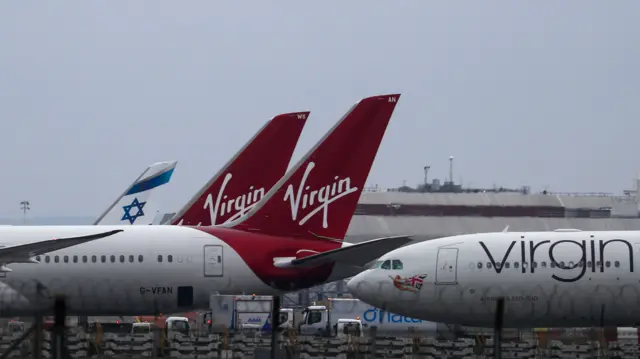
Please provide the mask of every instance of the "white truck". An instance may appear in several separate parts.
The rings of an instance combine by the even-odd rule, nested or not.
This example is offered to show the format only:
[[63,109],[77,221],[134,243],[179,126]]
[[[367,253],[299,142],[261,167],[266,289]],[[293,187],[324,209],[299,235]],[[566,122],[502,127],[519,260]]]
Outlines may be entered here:
[[[215,295],[211,297],[210,304],[211,311],[210,316],[210,325],[240,331],[244,329],[252,329],[259,328],[260,331],[271,331],[271,320],[272,300],[272,296],[239,295],[237,296]],[[280,308],[279,328],[283,329],[290,328],[294,328],[295,320],[295,311],[290,308]]]
[[[355,330],[361,333],[376,325],[378,332],[407,332],[411,330],[419,332],[434,332],[439,329],[436,323],[420,320],[382,311],[356,299],[338,298],[330,298],[327,305],[313,305],[303,309],[280,308],[279,329],[296,329],[302,335],[335,335]],[[231,296],[216,295],[211,297],[211,324],[234,330],[253,329],[260,328],[260,331],[271,332],[271,323],[272,297],[247,295]]]
[[350,319],[360,321],[364,330],[370,329],[375,326],[380,333],[387,333],[407,332],[411,330],[418,332],[435,332],[439,329],[436,323],[421,320],[382,311],[356,299],[346,298],[329,298],[329,306],[320,305],[318,306],[310,306],[305,309],[302,322],[299,327],[302,334],[314,334],[322,332],[326,334],[332,332],[336,332],[336,326],[340,319]]

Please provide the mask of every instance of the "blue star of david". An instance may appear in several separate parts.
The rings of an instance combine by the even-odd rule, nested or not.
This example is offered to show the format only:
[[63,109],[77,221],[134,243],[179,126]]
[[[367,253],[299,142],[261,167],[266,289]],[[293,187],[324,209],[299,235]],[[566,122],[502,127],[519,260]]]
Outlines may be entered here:
[[[138,217],[140,217],[144,216],[143,207],[145,206],[146,202],[139,202],[137,198],[134,198],[133,202],[129,205],[126,205],[122,207],[124,211],[124,214],[121,220],[124,221],[124,220],[128,220],[132,226]],[[137,212],[133,215],[130,213],[131,211],[134,207],[137,208]]]

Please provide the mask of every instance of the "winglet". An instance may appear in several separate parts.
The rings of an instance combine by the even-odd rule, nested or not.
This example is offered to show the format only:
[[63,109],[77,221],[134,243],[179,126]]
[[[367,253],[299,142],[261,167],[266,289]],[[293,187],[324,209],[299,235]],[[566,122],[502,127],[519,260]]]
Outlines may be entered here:
[[333,238],[343,240],[388,124],[399,99],[399,93],[365,98],[354,105],[338,122],[264,197],[246,216],[225,226],[241,230],[286,237],[313,238]]
[[248,212],[285,173],[310,112],[306,111],[281,114],[276,116],[265,124],[201,189],[171,220],[171,224],[184,225],[200,225],[204,226],[217,225],[237,219]]

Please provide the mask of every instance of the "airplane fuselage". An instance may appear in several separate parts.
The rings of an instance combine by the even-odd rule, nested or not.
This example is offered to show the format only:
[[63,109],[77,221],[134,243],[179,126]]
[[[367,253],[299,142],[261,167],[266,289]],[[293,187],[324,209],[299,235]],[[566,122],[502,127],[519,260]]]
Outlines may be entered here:
[[210,295],[216,292],[220,294],[254,294],[271,295],[309,287],[353,275],[353,271],[343,271],[331,265],[310,269],[287,269],[273,267],[273,257],[295,257],[300,250],[323,251],[341,247],[342,243],[319,240],[315,241],[254,235],[223,228],[172,226],[74,226],[16,227],[1,228],[0,244],[6,246],[58,238],[91,234],[120,227],[124,231],[110,237],[82,244],[35,257],[41,263],[11,263],[6,266],[13,271],[0,273],[0,316],[29,314],[36,310],[46,310],[51,307],[53,295],[61,294],[66,297],[69,314],[106,315],[157,314],[208,308]]
[[348,285],[357,298],[398,314],[431,321],[482,327],[494,325],[497,298],[505,298],[504,327],[576,327],[609,325],[630,326],[640,323],[640,312],[636,310],[640,302],[640,232],[631,231],[603,232],[576,231],[568,232],[491,233],[456,236],[418,243],[389,252],[378,261],[400,259],[402,269],[370,269],[356,276]]

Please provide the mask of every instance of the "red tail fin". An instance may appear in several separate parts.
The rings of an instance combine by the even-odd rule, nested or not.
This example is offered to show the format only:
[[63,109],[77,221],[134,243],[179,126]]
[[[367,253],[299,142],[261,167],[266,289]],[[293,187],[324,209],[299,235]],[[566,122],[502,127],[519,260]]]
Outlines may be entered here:
[[385,131],[400,95],[394,94],[366,98],[354,105],[340,121],[291,169],[243,219],[225,225],[237,229],[272,235],[291,237],[343,239],[345,235]]
[[184,225],[200,225],[204,226],[217,225],[236,219],[247,213],[252,206],[259,202],[277,181],[285,174],[298,140],[308,117],[309,112],[299,112],[278,115],[262,127],[254,136],[177,214],[172,220],[171,224]]

